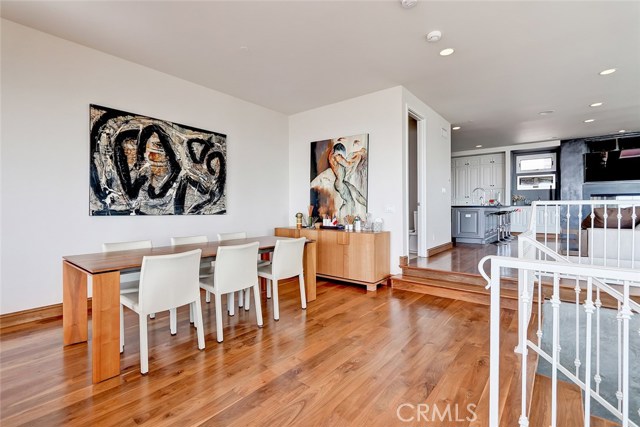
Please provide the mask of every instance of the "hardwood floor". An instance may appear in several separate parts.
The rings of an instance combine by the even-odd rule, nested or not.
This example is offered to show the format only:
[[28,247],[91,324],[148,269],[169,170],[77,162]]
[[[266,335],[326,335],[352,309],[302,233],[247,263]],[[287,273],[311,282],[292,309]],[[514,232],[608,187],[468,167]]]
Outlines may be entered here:
[[[318,297],[304,312],[300,307],[296,281],[280,286],[281,321],[273,321],[271,301],[263,300],[265,327],[259,330],[255,323],[255,312],[236,311],[235,317],[224,316],[224,343],[215,342],[214,304],[203,303],[206,349],[198,352],[194,329],[188,323],[187,310],[179,311],[178,335],[170,337],[167,312],[149,321],[150,371],[145,377],[139,374],[138,316],[125,309],[125,352],[121,359],[122,375],[95,385],[91,382],[89,349],[86,343],[63,347],[61,320],[50,320],[3,330],[0,343],[0,425],[5,426],[108,425],[227,426],[379,426],[402,425],[486,426],[488,409],[489,307],[381,286],[377,292],[366,292],[361,287],[318,281]],[[516,426],[519,404],[519,361],[512,351],[516,342],[517,315],[512,310],[502,312],[502,344],[507,356],[502,365],[501,392],[509,395],[502,409],[502,426]],[[436,407],[446,420],[433,422]],[[447,403],[452,418],[447,422]]]
[[[451,250],[448,250],[426,258],[417,258],[411,259],[409,265],[414,267],[463,273],[478,274],[478,264],[481,259],[488,255],[493,255],[517,257],[517,238],[505,245],[456,243]],[[502,274],[513,277],[517,277],[517,273],[511,269],[504,269]],[[485,268],[488,273],[490,270],[490,262],[487,262]]]

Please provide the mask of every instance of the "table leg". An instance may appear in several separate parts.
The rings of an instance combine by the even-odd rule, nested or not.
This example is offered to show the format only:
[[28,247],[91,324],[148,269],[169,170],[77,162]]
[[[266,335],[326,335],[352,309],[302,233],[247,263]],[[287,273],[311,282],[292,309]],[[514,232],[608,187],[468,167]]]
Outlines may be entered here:
[[304,271],[305,287],[307,302],[314,301],[316,298],[316,289],[317,257],[317,251],[316,253],[317,243],[314,241],[305,243],[303,264],[304,262]]
[[[267,252],[265,252],[260,254],[260,259],[263,260],[270,261],[270,257],[271,253]],[[267,283],[265,278],[260,277],[259,280],[260,288],[261,290],[265,290],[266,288],[266,283]]]
[[119,307],[120,303],[120,275],[119,271],[93,275],[92,320],[92,356],[93,382],[97,383],[120,374],[120,356],[119,351],[120,329]]
[[68,345],[88,341],[87,301],[87,273],[79,269],[64,260],[63,265],[63,341],[64,345]]

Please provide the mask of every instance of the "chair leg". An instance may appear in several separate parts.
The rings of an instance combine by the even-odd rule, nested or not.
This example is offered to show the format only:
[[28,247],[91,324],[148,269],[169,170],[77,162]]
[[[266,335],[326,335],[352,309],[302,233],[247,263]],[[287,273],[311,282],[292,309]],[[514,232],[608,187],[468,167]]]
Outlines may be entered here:
[[120,304],[120,353],[123,353],[124,349],[124,313],[123,306],[124,305]]
[[[189,319],[191,324],[194,324],[194,308],[193,304],[189,304]],[[197,325],[196,326],[197,328]]]
[[267,299],[269,299],[272,297],[271,288],[271,280],[267,279],[266,282],[266,289]]
[[235,302],[234,298],[235,292],[231,292],[227,294],[227,302],[228,312],[230,316],[234,316],[235,314]]
[[211,299],[211,293],[208,291],[206,291],[206,295],[205,299],[206,303],[210,303]]
[[222,342],[223,340],[222,314],[221,295],[217,293],[214,294],[215,303],[216,325],[216,337],[218,342]]
[[147,315],[140,314],[139,317],[140,344],[140,357],[141,373],[144,374],[148,373],[148,346],[147,323]]
[[170,312],[170,332],[173,337],[177,334],[177,308],[173,308],[169,310]]
[[302,309],[306,309],[307,305],[306,300],[306,295],[304,278],[304,274],[302,273],[298,276],[299,278],[299,282],[301,299],[301,303]]
[[245,311],[249,311],[250,309],[250,298],[251,288],[248,288],[243,291],[245,302],[244,300],[244,305]]
[[244,295],[243,290],[239,290],[241,291],[238,291],[238,298],[239,302],[238,306],[241,307],[243,307],[244,301]]
[[257,322],[258,326],[261,327],[263,326],[263,319],[260,298],[260,286],[258,282],[255,282],[257,283],[253,286],[254,298],[255,307]]
[[272,298],[273,302],[274,318],[277,322],[279,319],[279,310],[278,289],[278,281],[274,279],[273,281],[272,279]]
[[194,303],[190,304],[194,312],[195,321],[195,325],[197,329],[197,333],[198,347],[201,351],[205,348],[205,344],[203,322],[201,304],[199,297]]
[[152,319],[155,319],[156,316],[155,313],[150,313],[149,317]]

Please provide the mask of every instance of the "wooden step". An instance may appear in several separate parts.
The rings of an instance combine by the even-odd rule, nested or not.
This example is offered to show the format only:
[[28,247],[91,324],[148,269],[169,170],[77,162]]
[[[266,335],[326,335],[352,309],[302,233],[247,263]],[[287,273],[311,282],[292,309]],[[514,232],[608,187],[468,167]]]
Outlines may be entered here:
[[[558,381],[557,386],[557,425],[565,427],[580,427],[584,426],[584,414],[581,391],[579,387],[574,384],[562,381]],[[551,378],[541,375],[536,374],[533,390],[533,396],[531,405],[529,409],[529,426],[547,426],[551,425],[551,389],[552,383]]]
[[[413,266],[402,266],[403,273],[401,275],[407,282],[414,278],[418,278],[457,284],[467,284],[482,287],[486,286],[486,282],[484,278],[477,274],[439,270]],[[560,284],[560,297],[561,301],[570,302],[575,302],[576,298],[575,293],[575,280],[561,279]],[[501,277],[501,289],[505,290],[517,290],[517,278],[507,277]],[[601,293],[601,300],[604,307],[609,308],[617,308],[617,300],[605,293]],[[550,298],[553,293],[553,283],[544,278],[543,283],[543,294],[546,299]],[[581,283],[580,301],[586,300],[586,282]],[[640,297],[632,297],[635,301],[640,302]],[[417,281],[414,283],[418,284],[421,282]],[[402,288],[408,290],[412,289]]]
[[[471,285],[486,286],[486,280],[478,273],[471,273],[442,270],[407,265],[402,267],[402,275],[406,277],[414,277],[458,283],[462,283]],[[517,289],[517,278],[507,277],[502,277],[501,281],[504,286],[511,289]]]
[[[558,400],[557,413],[557,425],[565,427],[584,426],[584,409],[582,393],[580,388],[576,385],[570,382],[558,381],[557,396]],[[532,401],[529,407],[529,426],[548,426],[551,422],[551,378],[541,375],[536,374]],[[590,427],[620,427],[620,423],[609,420],[592,415],[590,418]]]
[[[490,305],[490,290],[488,290],[482,285],[463,283],[411,276],[402,275],[391,276],[390,282],[393,288],[404,290],[464,301],[486,305]],[[501,289],[501,308],[516,310],[518,301],[517,290],[508,289]]]
[[590,424],[591,427],[620,427],[621,425],[622,424],[618,423],[592,415],[590,418],[591,419]]

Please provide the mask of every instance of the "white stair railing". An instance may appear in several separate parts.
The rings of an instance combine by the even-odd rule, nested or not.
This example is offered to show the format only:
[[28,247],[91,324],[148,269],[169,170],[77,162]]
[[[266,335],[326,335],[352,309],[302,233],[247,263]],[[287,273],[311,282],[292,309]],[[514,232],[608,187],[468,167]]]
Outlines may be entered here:
[[[585,426],[589,425],[591,413],[590,399],[595,400],[612,414],[619,419],[624,427],[639,425],[630,419],[631,408],[629,391],[630,367],[629,343],[632,338],[629,325],[631,317],[635,314],[640,314],[640,306],[630,298],[630,288],[640,289],[640,278],[637,271],[607,267],[597,267],[557,261],[532,260],[494,256],[489,256],[480,261],[480,269],[487,260],[491,260],[491,273],[488,279],[491,290],[490,385],[490,426],[499,426],[499,373],[500,355],[499,351],[500,329],[500,290],[501,268],[517,269],[526,276],[539,274],[552,279],[553,292],[550,300],[553,307],[552,316],[552,350],[550,355],[540,345],[529,340],[526,333],[530,319],[526,314],[530,312],[534,295],[529,290],[527,286],[523,286],[519,295],[519,342],[518,349],[521,354],[522,392],[520,426],[528,426],[527,395],[527,355],[529,349],[537,352],[539,356],[551,363],[552,371],[551,427],[557,427],[557,390],[558,374],[561,373],[584,391],[585,401]],[[621,352],[619,402],[611,403],[596,389],[591,386],[592,333],[594,308],[593,295],[596,288],[603,291],[620,302],[619,314],[621,321]],[[560,337],[561,333],[560,316],[560,280],[567,277],[577,278],[586,283],[586,296],[583,306],[586,316],[585,353],[584,374],[573,371],[572,367],[563,365],[560,360]],[[606,283],[610,279],[622,284],[622,291],[608,292]]]
[[[518,237],[518,258],[486,257],[479,263],[479,269],[491,288],[491,367],[490,390],[490,426],[498,426],[499,306],[499,288],[501,268],[518,269],[519,321],[519,343],[516,351],[522,354],[522,402],[520,426],[528,426],[526,365],[528,349],[535,351],[551,364],[552,378],[551,426],[557,426],[557,389],[558,373],[562,373],[584,391],[585,426],[589,426],[592,409],[591,399],[598,402],[625,426],[639,426],[630,417],[640,420],[640,407],[632,409],[629,388],[631,363],[629,350],[631,339],[640,342],[640,330],[632,335],[630,331],[630,320],[634,314],[640,313],[640,305],[631,298],[631,292],[640,295],[640,228],[623,229],[624,222],[631,220],[634,226],[640,215],[639,201],[606,201],[539,202],[534,203],[529,229]],[[601,327],[602,299],[605,294],[609,300],[617,302],[617,352],[617,375],[613,378],[602,375]],[[568,330],[568,325],[560,325],[561,289],[568,287],[575,292],[575,331]],[[551,354],[543,349],[542,305],[545,299],[544,286],[551,288],[552,323]],[[562,363],[560,338],[568,333],[575,333],[575,351],[571,365]],[[536,292],[538,297],[536,343],[528,339],[527,332]],[[616,392],[613,398],[602,393],[602,381],[615,382]],[[483,263],[491,259],[491,278],[483,271]],[[585,334],[580,336],[581,309],[585,314]],[[613,215],[616,227],[612,227],[608,218]],[[640,370],[640,361],[636,360],[634,369]],[[601,228],[597,228],[598,218],[602,220]],[[595,339],[595,356],[591,351]],[[581,355],[581,340],[585,343]],[[595,315],[595,337],[593,335]]]

